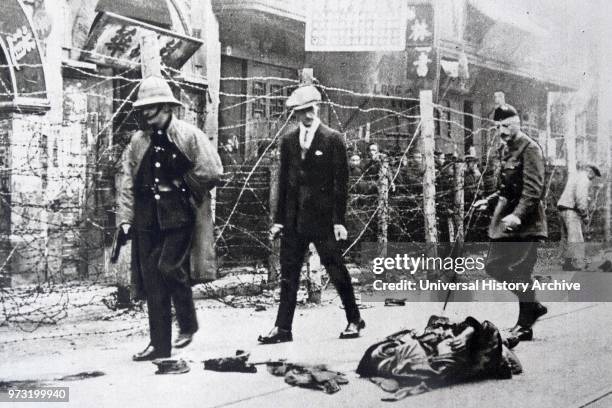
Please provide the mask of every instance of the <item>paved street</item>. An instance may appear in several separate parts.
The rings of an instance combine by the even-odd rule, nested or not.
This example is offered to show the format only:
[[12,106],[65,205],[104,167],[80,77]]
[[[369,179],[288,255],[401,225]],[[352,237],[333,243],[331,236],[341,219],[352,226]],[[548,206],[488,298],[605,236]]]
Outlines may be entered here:
[[[612,407],[609,380],[612,376],[612,329],[609,324],[612,313],[612,303],[549,303],[549,314],[535,327],[535,341],[521,344],[515,349],[524,367],[524,373],[509,380],[489,380],[442,389],[393,403],[379,401],[386,394],[373,384],[357,377],[354,371],[363,351],[376,340],[404,327],[423,327],[429,315],[441,312],[441,303],[415,303],[402,307],[385,307],[381,304],[370,304],[361,311],[368,325],[360,339],[340,341],[337,337],[344,324],[344,314],[332,292],[327,292],[325,306],[299,308],[294,327],[294,343],[259,347],[256,335],[269,329],[274,321],[274,308],[259,312],[249,309],[211,306],[210,301],[198,301],[198,312],[201,328],[193,344],[176,355],[189,360],[192,372],[182,375],[155,376],[155,367],[149,362],[135,363],[130,360],[131,354],[147,345],[146,331],[133,329],[113,334],[74,336],[59,339],[26,341],[3,345],[0,351],[0,380],[48,380],[84,371],[102,370],[105,376],[66,383],[48,382],[49,385],[68,385],[70,389],[70,406],[81,407],[155,407],[159,406],[204,407],[375,407],[391,404],[414,407]],[[333,369],[347,373],[350,382],[334,395],[291,387],[261,367],[256,374],[221,373],[203,370],[201,361],[207,358],[232,355],[236,349],[251,350],[251,361],[284,358],[295,362],[324,363]],[[501,327],[511,326],[516,315],[516,305],[507,303],[451,303],[447,315],[459,317],[469,315],[494,322]],[[90,322],[76,323],[68,329],[82,332],[107,331],[124,327],[147,327],[142,313],[134,321]],[[30,335],[55,334],[59,328],[44,328]],[[7,332],[1,332],[2,338],[10,338]]]

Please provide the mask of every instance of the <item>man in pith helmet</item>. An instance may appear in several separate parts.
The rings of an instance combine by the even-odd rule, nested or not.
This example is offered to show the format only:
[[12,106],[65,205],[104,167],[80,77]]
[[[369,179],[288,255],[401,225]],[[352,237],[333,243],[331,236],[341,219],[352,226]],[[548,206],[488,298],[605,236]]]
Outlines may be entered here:
[[[143,128],[133,135],[123,154],[117,201],[117,222],[119,233],[132,238],[132,284],[135,298],[146,299],[149,313],[150,343],[145,350],[132,356],[135,362],[170,357],[172,346],[179,348],[187,346],[198,329],[196,313],[192,296],[191,284],[210,279],[213,272],[206,260],[214,256],[211,239],[204,238],[212,235],[212,220],[210,216],[210,191],[218,181],[223,171],[219,155],[209,139],[201,130],[177,118],[172,110],[181,104],[174,96],[169,85],[164,79],[152,76],[142,80],[134,107],[141,116]],[[171,345],[171,301],[174,305],[180,331],[175,341]]]

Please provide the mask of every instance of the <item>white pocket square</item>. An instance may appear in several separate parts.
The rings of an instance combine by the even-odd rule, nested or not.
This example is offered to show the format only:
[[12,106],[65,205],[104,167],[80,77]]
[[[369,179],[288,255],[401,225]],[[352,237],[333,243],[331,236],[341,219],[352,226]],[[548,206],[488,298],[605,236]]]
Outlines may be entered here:
[[320,156],[323,155],[323,152],[319,151],[321,150],[316,150],[315,153],[316,156]]

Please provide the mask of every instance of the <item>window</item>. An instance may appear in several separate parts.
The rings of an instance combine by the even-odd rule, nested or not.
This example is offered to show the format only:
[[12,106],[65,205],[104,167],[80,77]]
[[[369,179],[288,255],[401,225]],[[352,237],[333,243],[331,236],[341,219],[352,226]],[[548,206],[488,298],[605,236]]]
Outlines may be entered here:
[[253,117],[266,117],[266,105],[267,99],[265,98],[266,94],[266,82],[259,82],[257,81],[253,83],[253,99],[254,97],[253,106]]
[[285,110],[285,98],[283,98],[283,89],[281,85],[270,85],[270,93],[272,98],[270,100],[270,117],[275,118],[281,116]]

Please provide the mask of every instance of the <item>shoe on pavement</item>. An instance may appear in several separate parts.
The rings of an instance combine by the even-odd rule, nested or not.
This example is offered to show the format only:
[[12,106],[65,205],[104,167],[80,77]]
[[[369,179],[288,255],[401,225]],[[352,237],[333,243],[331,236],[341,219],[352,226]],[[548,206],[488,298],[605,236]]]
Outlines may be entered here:
[[281,329],[276,327],[271,330],[269,334],[264,336],[260,335],[258,338],[258,342],[262,344],[274,344],[293,341],[292,332],[289,330]]
[[133,361],[151,361],[160,358],[169,358],[171,353],[163,353],[157,350],[150,344],[144,350],[140,352],[133,355],[132,358]]
[[345,339],[358,338],[360,334],[360,330],[365,328],[365,322],[362,318],[358,323],[349,323],[344,331],[342,331],[339,338],[341,339]]

